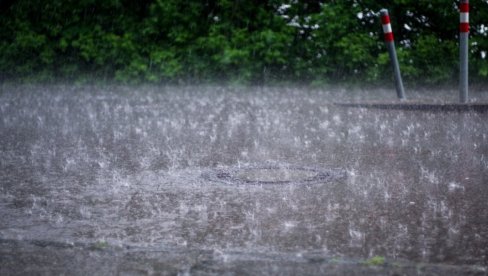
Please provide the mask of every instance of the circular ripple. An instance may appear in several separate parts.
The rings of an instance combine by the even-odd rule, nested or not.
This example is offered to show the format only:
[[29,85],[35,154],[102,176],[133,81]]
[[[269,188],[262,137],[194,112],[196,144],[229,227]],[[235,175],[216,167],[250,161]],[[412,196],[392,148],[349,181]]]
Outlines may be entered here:
[[265,165],[259,166],[234,167],[221,169],[217,169],[203,173],[201,176],[208,180],[227,183],[244,184],[309,184],[324,183],[340,179],[345,177],[345,173],[344,170],[334,169],[327,169],[307,167],[289,166],[276,166]]

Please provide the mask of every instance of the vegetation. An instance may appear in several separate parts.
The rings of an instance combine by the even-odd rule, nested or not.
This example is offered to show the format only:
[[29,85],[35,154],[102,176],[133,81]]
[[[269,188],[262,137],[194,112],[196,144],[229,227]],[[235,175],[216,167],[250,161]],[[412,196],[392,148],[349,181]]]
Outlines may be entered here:
[[372,266],[381,266],[385,264],[385,258],[382,256],[375,256],[365,261],[364,264]]
[[96,250],[101,250],[106,249],[109,245],[109,243],[107,241],[101,240],[99,241],[98,241],[91,245],[91,249]]
[[[458,67],[458,10],[455,2],[442,0],[396,0],[392,1],[354,0],[184,0],[64,0],[60,1],[42,0],[7,0],[0,2],[0,80],[39,81],[71,80],[76,81],[107,80],[111,81],[165,83],[200,82],[272,83],[290,81],[306,83],[343,81],[376,83],[392,78],[389,60],[383,43],[381,25],[376,13],[382,8],[389,8],[403,75],[406,81],[424,84],[434,84],[457,81]],[[488,26],[482,21],[488,17],[488,3],[483,0],[471,0],[471,48],[470,75],[472,80],[486,81],[488,76]]]

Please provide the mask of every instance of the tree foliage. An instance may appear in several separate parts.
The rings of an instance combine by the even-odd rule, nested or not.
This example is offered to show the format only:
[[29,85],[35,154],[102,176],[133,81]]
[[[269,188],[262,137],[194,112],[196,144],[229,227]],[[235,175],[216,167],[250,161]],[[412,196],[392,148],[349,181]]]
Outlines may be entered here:
[[[396,0],[392,1],[352,0],[202,0],[142,0],[138,1],[120,0],[10,0],[0,2],[0,79],[40,81],[63,80],[89,81],[94,79],[133,82],[167,83],[172,82],[212,82],[264,83],[290,81],[309,83],[319,81],[350,81],[375,83],[391,78],[390,63],[383,43],[378,11],[382,8],[389,8],[403,76],[409,81],[426,84],[453,82],[457,79],[458,53],[458,15],[457,2],[441,0]],[[488,3],[482,0],[471,0],[471,27],[470,68],[472,79],[483,81],[488,78],[488,27],[484,21],[488,16]]]

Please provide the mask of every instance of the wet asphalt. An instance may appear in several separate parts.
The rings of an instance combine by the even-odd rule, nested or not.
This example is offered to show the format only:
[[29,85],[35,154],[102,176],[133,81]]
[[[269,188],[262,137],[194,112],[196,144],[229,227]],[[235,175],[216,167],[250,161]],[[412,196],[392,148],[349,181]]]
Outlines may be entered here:
[[[488,135],[487,112],[450,110],[444,111],[383,109],[334,105],[368,100],[394,102],[394,93],[387,90],[310,89],[274,87],[237,88],[221,87],[123,87],[61,86],[2,86],[0,93],[0,224],[0,274],[115,274],[349,274],[353,275],[472,274],[486,275],[488,262]],[[441,91],[420,91],[420,95],[433,102],[453,100]],[[334,172],[333,177],[313,178],[320,181],[300,181],[300,177],[313,177],[303,169],[324,172]],[[270,168],[290,168],[287,176],[275,171],[270,174]],[[210,177],[220,172],[229,172],[240,177]],[[478,92],[476,101],[486,102],[487,93]],[[241,173],[250,167],[254,175]]]

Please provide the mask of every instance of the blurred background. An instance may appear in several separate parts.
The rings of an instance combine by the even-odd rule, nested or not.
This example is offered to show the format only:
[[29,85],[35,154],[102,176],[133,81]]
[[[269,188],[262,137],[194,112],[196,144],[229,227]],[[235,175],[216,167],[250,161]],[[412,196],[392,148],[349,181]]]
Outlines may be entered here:
[[[389,9],[403,76],[408,83],[421,85],[456,84],[458,77],[458,30],[459,20],[458,1],[436,0],[396,0],[392,1],[354,0],[329,1],[319,0],[142,0],[138,1],[120,0],[0,0],[0,81],[43,82],[72,81],[83,83],[102,82],[173,84],[201,83],[236,84],[257,84],[294,83],[318,85],[326,83],[378,84],[392,79],[389,59],[383,42],[381,24],[377,14],[381,8]],[[470,79],[472,83],[488,83],[488,61],[486,57],[488,49],[488,0],[471,0]]]

